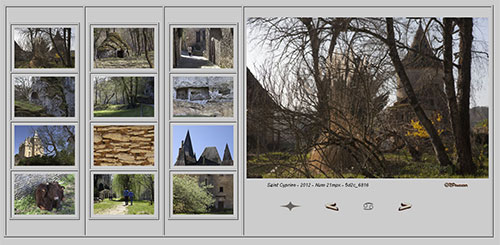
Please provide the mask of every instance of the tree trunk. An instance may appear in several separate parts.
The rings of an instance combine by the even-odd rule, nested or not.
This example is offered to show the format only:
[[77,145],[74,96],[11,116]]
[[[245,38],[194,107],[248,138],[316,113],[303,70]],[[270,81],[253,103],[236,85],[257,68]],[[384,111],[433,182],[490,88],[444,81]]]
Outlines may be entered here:
[[458,115],[458,108],[456,95],[455,88],[455,83],[453,75],[453,32],[454,26],[453,19],[449,18],[443,18],[443,23],[444,57],[443,64],[444,69],[444,73],[445,91],[446,93],[449,111],[449,116],[455,140],[456,146],[457,136],[457,126],[460,122]]
[[452,165],[451,161],[446,153],[445,148],[440,137],[430,119],[429,119],[420,105],[417,97],[414,91],[403,64],[400,58],[398,53],[394,35],[393,18],[386,18],[387,26],[387,38],[386,42],[389,48],[389,54],[392,61],[406,93],[409,103],[416,115],[419,120],[429,135],[432,144],[436,155],[439,162],[441,166],[448,166]]
[[321,131],[329,130],[330,128],[329,92],[330,90],[329,86],[330,84],[324,81],[323,82],[319,65],[320,61],[319,53],[320,51],[320,42],[318,30],[314,25],[312,18],[300,18],[300,20],[306,27],[308,31],[308,35],[310,43],[311,48],[312,62],[312,67],[309,66],[309,69],[314,78],[315,83],[317,90],[317,96],[318,100],[317,103],[316,108],[320,122],[319,126]]
[[147,46],[148,46],[147,37],[146,28],[143,28],[144,46],[143,44],[144,48],[145,56],[148,63],[151,69],[152,67],[153,69],[153,65],[149,58]]
[[60,60],[61,60],[64,66],[68,67],[67,63],[66,65],[66,60],[65,60],[63,55],[61,54],[59,50],[52,34],[52,28],[49,28],[47,33],[48,33],[49,36],[55,50],[58,55]]
[[72,62],[71,49],[71,28],[67,28],[67,60],[68,67],[72,67],[73,66]]
[[472,155],[470,137],[470,117],[469,113],[470,99],[471,73],[471,67],[472,39],[473,41],[472,29],[473,25],[472,18],[461,18],[457,20],[459,29],[460,42],[459,53],[459,68],[457,86],[458,110],[459,124],[457,128],[457,134],[456,136],[459,172],[462,174],[475,174],[477,169],[472,159]]

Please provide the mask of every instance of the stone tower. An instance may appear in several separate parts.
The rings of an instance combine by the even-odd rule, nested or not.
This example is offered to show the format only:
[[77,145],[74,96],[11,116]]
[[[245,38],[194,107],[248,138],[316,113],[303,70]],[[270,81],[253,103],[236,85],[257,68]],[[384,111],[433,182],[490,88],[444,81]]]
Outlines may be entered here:
[[195,165],[197,161],[196,160],[196,155],[193,151],[192,143],[191,140],[189,130],[188,130],[184,141],[181,142],[181,146],[179,149],[179,153],[175,164],[176,166]]
[[37,131],[35,131],[33,137],[27,137],[24,142],[19,147],[19,155],[21,158],[25,158],[37,156],[43,156],[44,154],[44,149],[41,140],[38,135]]
[[[422,27],[420,25],[413,39],[410,50],[402,61],[413,88],[422,107],[427,112],[442,111],[446,106],[446,102],[444,92],[444,74],[442,65],[438,60],[434,59],[435,55]],[[408,104],[407,97],[401,82],[398,77],[398,87],[396,93],[397,101],[395,105],[402,104]],[[444,116],[447,113],[440,113]]]
[[231,155],[228,145],[229,144],[226,144],[223,157],[222,164],[223,165],[233,165],[233,161]]

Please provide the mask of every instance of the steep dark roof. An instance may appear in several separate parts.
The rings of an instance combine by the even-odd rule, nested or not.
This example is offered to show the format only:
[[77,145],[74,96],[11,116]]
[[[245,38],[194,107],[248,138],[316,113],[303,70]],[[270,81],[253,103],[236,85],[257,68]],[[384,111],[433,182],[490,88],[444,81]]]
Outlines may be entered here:
[[418,68],[435,67],[439,65],[439,62],[431,58],[435,56],[429,41],[426,36],[424,31],[421,25],[420,25],[413,39],[411,46],[410,45],[411,50],[409,50],[407,54],[402,61],[406,68]]
[[221,160],[216,147],[206,147],[203,152],[198,161],[198,164],[201,165],[220,165],[221,161]]
[[190,136],[189,130],[188,130],[185,138],[183,146],[184,150],[184,153],[188,155],[189,156],[194,156],[193,148]]
[[224,152],[223,161],[232,161],[232,159],[231,154],[229,149],[228,144],[226,144]]

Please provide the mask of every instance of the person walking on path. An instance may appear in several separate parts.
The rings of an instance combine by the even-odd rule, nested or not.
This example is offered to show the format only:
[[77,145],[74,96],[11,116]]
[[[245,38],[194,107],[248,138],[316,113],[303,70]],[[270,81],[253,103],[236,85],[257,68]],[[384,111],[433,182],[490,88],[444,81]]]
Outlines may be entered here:
[[130,193],[127,187],[126,187],[124,191],[123,192],[124,199],[125,201],[125,205],[123,206],[127,206],[128,205],[129,197],[129,193]]
[[129,193],[130,205],[133,205],[134,194],[132,190],[130,190]]

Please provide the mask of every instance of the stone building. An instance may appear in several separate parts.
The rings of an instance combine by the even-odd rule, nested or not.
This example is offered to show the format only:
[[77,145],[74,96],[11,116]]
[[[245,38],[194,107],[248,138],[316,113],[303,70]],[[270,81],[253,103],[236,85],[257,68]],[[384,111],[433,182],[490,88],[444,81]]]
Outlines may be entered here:
[[[444,91],[444,74],[443,67],[440,61],[432,58],[435,56],[429,41],[426,36],[422,26],[419,26],[411,44],[411,48],[405,57],[402,59],[405,69],[414,91],[421,106],[429,117],[433,118],[437,112],[444,118],[448,117],[446,97]],[[389,110],[393,111],[392,115],[396,121],[407,122],[415,116],[409,104],[408,99],[401,81],[398,76],[398,85],[396,93],[397,100]]]
[[226,144],[223,159],[221,160],[220,156],[216,147],[206,147],[198,160],[196,160],[196,153],[194,153],[191,138],[188,130],[184,141],[181,142],[181,146],[174,166],[200,165],[233,165],[233,161],[229,149],[228,144]]
[[187,77],[174,77],[173,82],[173,96],[174,100],[187,101],[193,103],[204,103],[209,102],[213,103],[220,102],[233,101],[234,94],[233,91],[233,77]]
[[40,138],[39,137],[37,131],[35,131],[33,137],[27,137],[23,143],[19,146],[19,152],[18,154],[19,158],[27,158],[37,156],[43,156],[44,154],[44,148]]
[[233,175],[228,174],[224,175],[220,174],[219,175],[215,174],[209,174],[205,175],[198,175],[198,180],[200,185],[208,185],[213,186],[207,190],[214,196],[215,200],[213,209],[216,211],[220,211],[224,210],[233,209],[233,187],[234,189]]

